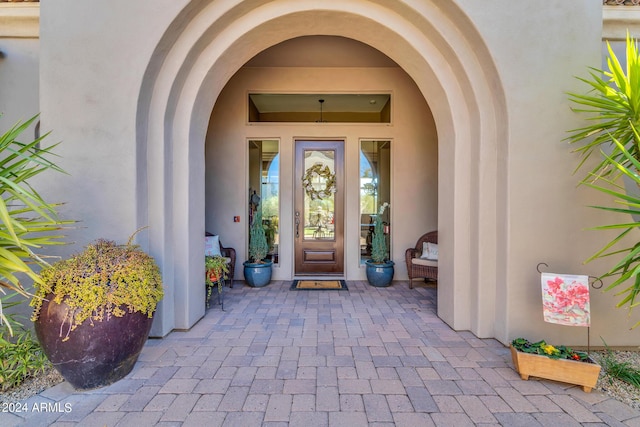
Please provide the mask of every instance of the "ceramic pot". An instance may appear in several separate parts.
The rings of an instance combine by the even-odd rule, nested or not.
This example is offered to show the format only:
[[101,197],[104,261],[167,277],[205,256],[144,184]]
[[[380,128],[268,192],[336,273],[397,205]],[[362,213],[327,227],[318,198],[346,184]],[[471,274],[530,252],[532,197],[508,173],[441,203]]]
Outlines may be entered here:
[[387,261],[383,263],[375,263],[370,260],[365,260],[366,268],[366,273],[367,279],[370,285],[377,287],[386,287],[390,285],[392,281],[394,274],[394,261]]
[[272,267],[273,263],[271,260],[267,260],[262,263],[252,263],[248,261],[243,263],[244,269],[244,276],[246,281],[250,286],[255,287],[261,287],[265,286],[270,283],[272,274]]
[[[130,373],[149,335],[152,319],[145,314],[137,312],[127,313],[122,317],[111,316],[108,320],[99,321],[87,319],[74,330],[69,332],[69,321],[65,317],[68,307],[65,303],[59,304],[53,302],[53,295],[49,294],[42,306],[39,316],[34,325],[36,334],[44,352],[53,365],[72,386],[78,389],[91,389],[106,386],[121,379]],[[63,340],[68,334],[68,340]]]

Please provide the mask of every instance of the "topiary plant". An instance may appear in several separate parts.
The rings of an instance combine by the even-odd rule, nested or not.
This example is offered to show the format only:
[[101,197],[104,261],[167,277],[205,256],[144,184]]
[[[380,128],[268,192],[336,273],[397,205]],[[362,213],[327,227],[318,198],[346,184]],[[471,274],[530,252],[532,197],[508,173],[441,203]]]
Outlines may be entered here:
[[249,251],[249,258],[254,263],[262,263],[266,257],[269,249],[262,221],[262,206],[259,204],[252,222],[250,230]]
[[374,232],[372,242],[372,253],[371,258],[374,263],[384,263],[387,259],[388,254],[385,235],[384,234],[384,225],[382,217],[386,208],[390,206],[388,202],[384,202],[380,207],[378,214],[375,219],[374,226]]
[[65,340],[69,338],[69,333],[87,319],[91,322],[108,320],[112,316],[121,317],[127,312],[140,312],[152,317],[158,303],[163,297],[162,281],[159,269],[153,258],[141,250],[139,246],[131,243],[133,236],[126,245],[118,245],[112,241],[100,239],[87,246],[84,251],[41,270],[41,283],[36,283],[36,292],[31,304],[34,308],[32,320],[37,320],[44,299],[50,294],[54,295],[53,301],[59,304],[64,302],[68,308],[63,324],[68,324]]

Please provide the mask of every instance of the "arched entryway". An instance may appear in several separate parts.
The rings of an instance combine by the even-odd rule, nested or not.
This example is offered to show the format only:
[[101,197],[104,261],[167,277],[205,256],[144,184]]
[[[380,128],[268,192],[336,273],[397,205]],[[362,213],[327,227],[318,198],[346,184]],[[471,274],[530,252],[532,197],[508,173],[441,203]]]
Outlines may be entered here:
[[[278,253],[278,259],[273,269],[273,280],[291,280],[295,277],[337,275],[348,280],[366,280],[364,260],[371,256],[370,249],[372,216],[383,202],[389,202],[393,208],[385,210],[385,220],[390,221],[389,240],[392,259],[396,262],[396,280],[407,279],[404,257],[406,248],[414,245],[419,234],[438,227],[437,181],[438,139],[433,115],[414,81],[391,59],[364,43],[338,36],[305,36],[285,41],[265,50],[245,64],[228,82],[217,99],[209,123],[205,145],[205,222],[207,230],[220,234],[222,240],[243,255],[247,253],[249,217],[248,197],[262,196],[265,224],[278,223],[277,247],[271,247],[271,254]],[[338,142],[345,167],[339,167],[335,195],[327,199],[303,202],[305,193],[301,190],[303,170],[295,170],[301,160],[295,147],[312,142],[320,148],[333,142]],[[276,152],[278,156],[277,178],[266,185],[265,164]],[[324,120],[320,121],[319,99],[326,100]],[[309,156],[305,169],[325,157]],[[366,179],[375,179],[367,190]],[[240,222],[230,222],[236,216],[240,216]]]
[[202,288],[202,238],[204,231],[204,145],[210,113],[223,88],[243,64],[260,52],[280,42],[305,35],[334,35],[360,41],[382,52],[398,64],[414,81],[431,108],[439,136],[438,223],[441,252],[438,303],[440,316],[455,329],[469,329],[479,336],[505,338],[506,316],[505,180],[502,154],[506,151],[506,115],[503,95],[489,53],[461,10],[453,4],[435,6],[427,2],[415,8],[400,1],[388,8],[371,2],[347,1],[318,8],[316,2],[284,1],[258,2],[250,9],[240,2],[214,3],[192,2],[170,26],[151,60],[143,82],[138,111],[138,141],[139,219],[141,224],[150,224],[150,250],[160,261],[168,290],[153,330],[155,335],[163,335],[175,328],[189,328],[203,315]]

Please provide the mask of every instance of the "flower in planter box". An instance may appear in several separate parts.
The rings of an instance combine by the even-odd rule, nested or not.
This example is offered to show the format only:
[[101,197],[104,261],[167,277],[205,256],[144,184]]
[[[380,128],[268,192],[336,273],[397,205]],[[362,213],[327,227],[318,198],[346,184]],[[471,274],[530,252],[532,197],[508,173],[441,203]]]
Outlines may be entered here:
[[[601,369],[600,365],[594,362],[586,353],[577,351],[565,346],[555,346],[548,344],[543,340],[533,343],[523,338],[518,338],[512,341],[510,351],[515,369],[523,380],[527,380],[531,377],[535,377],[553,380],[581,386],[583,390],[588,393],[596,386]],[[575,361],[586,363],[573,363]]]
[[586,352],[575,351],[569,347],[563,346],[555,346],[548,344],[543,340],[533,343],[526,339],[522,338],[517,338],[512,341],[512,346],[518,351],[526,353],[542,355],[555,359],[562,359],[582,361],[589,362],[590,360],[589,356]]

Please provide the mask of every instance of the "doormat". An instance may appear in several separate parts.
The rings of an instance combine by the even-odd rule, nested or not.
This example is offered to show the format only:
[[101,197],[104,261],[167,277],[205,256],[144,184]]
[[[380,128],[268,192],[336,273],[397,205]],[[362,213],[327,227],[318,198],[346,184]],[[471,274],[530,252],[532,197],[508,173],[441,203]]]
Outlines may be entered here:
[[345,280],[294,280],[291,286],[290,290],[348,290]]

